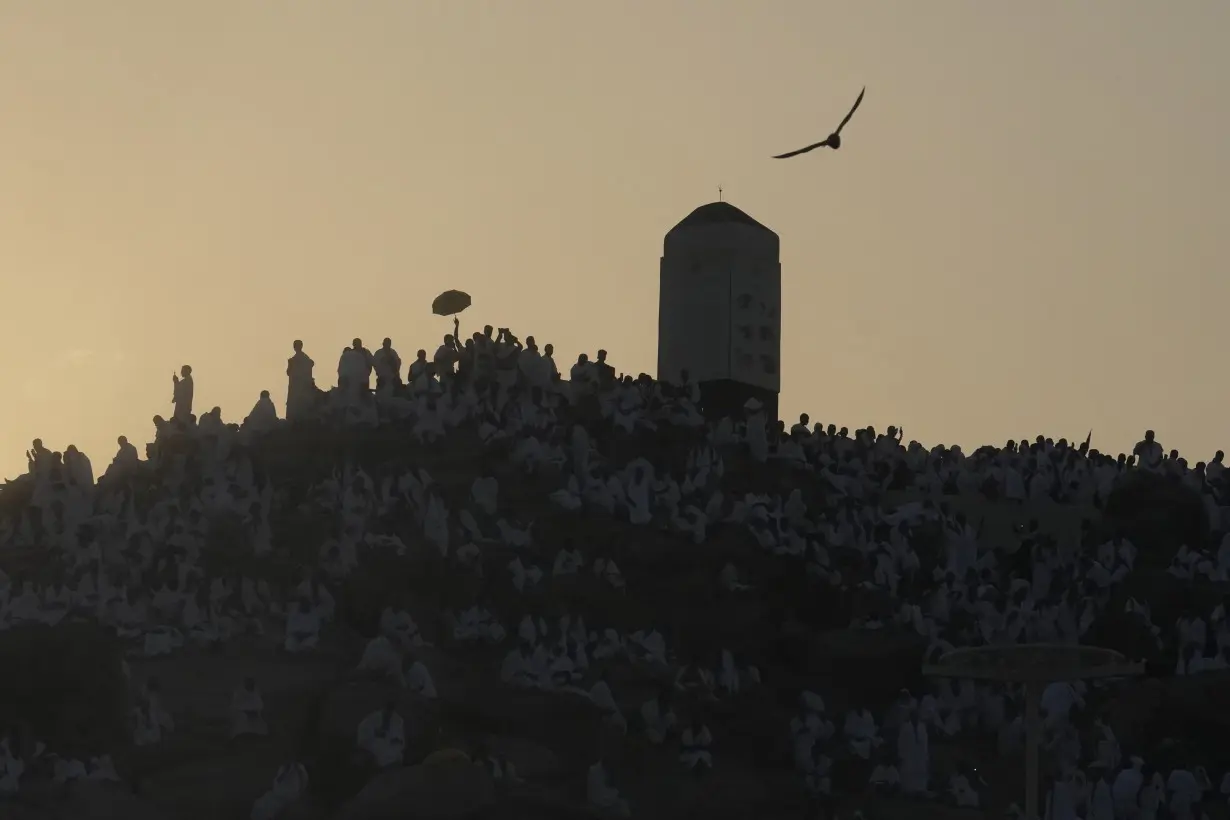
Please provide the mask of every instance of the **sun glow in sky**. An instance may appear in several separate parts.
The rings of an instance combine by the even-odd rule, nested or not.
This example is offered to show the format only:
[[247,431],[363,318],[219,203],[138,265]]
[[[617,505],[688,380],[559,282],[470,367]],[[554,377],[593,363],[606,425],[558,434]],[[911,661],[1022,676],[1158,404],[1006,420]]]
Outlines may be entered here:
[[[491,322],[554,344],[562,364],[603,346],[621,371],[654,370],[658,264],[664,231],[718,192],[781,235],[783,276],[783,412],[848,426],[901,424],[908,438],[973,446],[1043,433],[1125,450],[1148,428],[1196,461],[1227,444],[1224,331],[1230,284],[1230,161],[1227,157],[1230,5],[1222,0],[989,3],[978,0],[747,3],[734,0],[487,0],[298,0],[294,3],[0,0],[0,378],[7,387],[0,419],[0,475],[20,474],[31,438],[86,450],[100,473],[114,454],[116,435],[149,441],[154,413],[170,414],[171,373],[193,365],[198,411],[221,405],[226,419],[242,420],[263,388],[282,398],[291,340],[302,337],[323,385],[333,383],[339,350],[356,335],[373,347],[390,335],[407,361],[452,327],[429,312],[432,295],[454,286],[475,295],[463,331]],[[868,97],[844,134],[844,148],[777,162],[768,156],[823,138],[864,84]]]

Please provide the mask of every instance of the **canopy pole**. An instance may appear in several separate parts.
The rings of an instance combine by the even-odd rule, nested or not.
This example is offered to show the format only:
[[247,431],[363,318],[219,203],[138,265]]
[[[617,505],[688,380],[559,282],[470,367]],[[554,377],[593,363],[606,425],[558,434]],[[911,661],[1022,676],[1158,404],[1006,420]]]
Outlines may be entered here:
[[1041,732],[1039,703],[1041,695],[1041,684],[1032,681],[1025,684],[1026,715],[1025,816],[1026,820],[1038,820],[1039,760],[1040,732]]

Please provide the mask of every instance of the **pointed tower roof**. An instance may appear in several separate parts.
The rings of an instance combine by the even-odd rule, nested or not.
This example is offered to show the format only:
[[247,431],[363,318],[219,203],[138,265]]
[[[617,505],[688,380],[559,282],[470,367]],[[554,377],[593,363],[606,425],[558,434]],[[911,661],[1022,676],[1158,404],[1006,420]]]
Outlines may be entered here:
[[682,229],[690,227],[729,223],[741,224],[760,229],[770,234],[776,235],[773,231],[757,221],[740,209],[725,201],[718,201],[709,203],[698,207],[672,228],[668,235]]

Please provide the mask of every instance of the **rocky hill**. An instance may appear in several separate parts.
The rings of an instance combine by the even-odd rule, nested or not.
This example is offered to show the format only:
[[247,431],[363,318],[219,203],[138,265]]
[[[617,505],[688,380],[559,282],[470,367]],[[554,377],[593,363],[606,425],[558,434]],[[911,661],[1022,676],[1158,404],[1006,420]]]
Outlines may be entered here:
[[[25,789],[5,807],[11,817],[245,819],[281,764],[300,760],[310,773],[310,791],[281,816],[349,820],[402,817],[583,818],[598,816],[585,802],[586,770],[603,759],[637,817],[798,818],[809,805],[792,762],[788,726],[804,689],[821,693],[833,714],[861,705],[881,713],[903,688],[924,690],[920,669],[927,642],[909,630],[850,626],[895,608],[881,590],[860,585],[868,570],[847,560],[842,586],[822,583],[808,573],[803,559],[765,551],[745,525],[712,524],[702,544],[659,526],[634,526],[623,517],[564,509],[550,498],[567,477],[561,465],[543,464],[529,471],[502,445],[483,444],[473,432],[457,432],[435,446],[413,445],[394,432],[343,433],[301,427],[277,431],[253,444],[253,459],[278,492],[271,554],[256,558],[235,515],[211,519],[201,564],[207,577],[256,577],[287,591],[313,566],[335,523],[310,501],[311,488],[343,467],[426,472],[451,510],[466,507],[476,479],[489,475],[499,481],[498,518],[531,526],[532,544],[517,548],[486,542],[476,566],[439,553],[409,516],[380,522],[405,548],[367,548],[350,576],[332,586],[338,613],[311,654],[285,653],[278,626],[207,648],[188,646],[166,657],[144,658],[137,645],[89,623],[16,628],[0,633],[0,721],[67,753],[113,754],[123,785]],[[500,683],[500,665],[512,642],[486,646],[454,639],[452,615],[478,603],[512,630],[526,614],[553,623],[562,616],[583,617],[590,629],[657,630],[667,639],[668,667],[626,657],[606,663],[605,673],[631,725],[626,737],[611,729],[591,700],[577,694],[519,689]],[[1101,711],[1125,743],[1153,744],[1183,728],[1189,743],[1204,746],[1230,715],[1221,676],[1118,684],[1102,698]],[[681,667],[717,668],[723,649],[759,671],[759,683],[713,701],[686,692],[678,695],[680,717],[700,711],[714,737],[715,770],[704,776],[681,775],[676,745],[652,746],[635,725],[640,705],[673,683]],[[971,495],[936,498],[984,523],[986,538],[1008,537],[1017,526],[1036,518],[1048,532],[1071,535],[1087,520],[1108,531],[1135,526],[1144,552],[1158,539],[1156,519],[1134,524],[1156,493],[1103,511],[1044,502],[1019,505]],[[386,605],[409,610],[429,644],[412,654],[430,670],[439,694],[432,700],[355,669]],[[809,469],[752,462],[741,445],[723,448],[722,493],[736,498],[750,492],[775,497],[799,488],[809,508],[824,508],[826,487]],[[407,722],[406,766],[374,775],[354,754],[356,725],[391,699]],[[677,429],[634,435],[596,429],[593,435],[608,465],[618,467],[641,455],[678,470],[701,434]],[[935,739],[932,765],[981,762],[993,809],[1019,799],[1020,760],[998,758],[987,746]],[[129,718],[135,691],[156,678],[176,726],[157,746],[133,746]],[[229,739],[231,692],[247,676],[259,681],[270,730],[268,737]],[[1143,567],[1115,594],[1147,597],[1164,613],[1180,606],[1191,589]],[[431,754],[450,748],[485,750],[514,763],[523,784],[496,781],[482,766],[430,763]],[[0,557],[10,579],[55,579],[64,563],[45,549]],[[833,785],[846,812],[866,804],[865,771],[837,768]],[[1109,618],[1093,631],[1099,642],[1133,651],[1149,645]],[[587,568],[574,576],[551,577],[555,554],[568,543],[581,549]],[[519,592],[506,569],[514,558],[546,570],[540,584]],[[883,816],[962,810],[899,800],[875,803]],[[599,555],[616,560],[626,584],[618,589],[588,569]],[[28,489],[16,484],[0,500],[8,515],[21,512]],[[733,563],[746,589],[729,590],[722,571]],[[920,497],[903,490],[880,499],[888,508]],[[1195,593],[1213,601],[1225,591],[1206,583]],[[147,473],[132,481],[155,487],[162,477]],[[1174,661],[1153,650],[1156,670]]]

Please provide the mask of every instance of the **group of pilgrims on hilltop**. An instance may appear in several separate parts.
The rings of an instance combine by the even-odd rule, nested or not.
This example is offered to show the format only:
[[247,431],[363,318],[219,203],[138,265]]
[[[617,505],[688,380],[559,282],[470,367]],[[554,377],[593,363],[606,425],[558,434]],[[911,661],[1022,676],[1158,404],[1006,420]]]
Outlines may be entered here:
[[[1110,456],[1090,447],[1043,437],[975,451],[905,440],[902,429],[850,431],[802,417],[787,428],[753,398],[736,414],[714,419],[686,371],[670,382],[616,373],[605,351],[579,356],[563,379],[550,346],[489,327],[462,341],[457,322],[433,355],[420,349],[407,369],[388,338],[373,354],[357,339],[339,355],[336,388],[321,390],[301,341],[288,361],[285,419],[265,390],[241,424],[224,422],[219,407],[196,416],[192,368],[174,376],[172,417],[155,417],[155,436],[142,457],[126,437],[97,483],[87,455],[70,445],[60,454],[34,441],[27,474],[5,488],[0,548],[54,552],[65,570],[52,582],[0,577],[0,628],[91,620],[115,630],[136,658],[164,656],[238,640],[272,640],[288,655],[314,652],[339,628],[339,586],[371,554],[406,555],[405,522],[454,572],[502,575],[524,602],[523,612],[507,612],[480,597],[448,614],[443,626],[416,623],[410,598],[388,601],[355,669],[426,701],[448,695],[448,680],[432,673],[432,650],[445,645],[503,646],[495,676],[504,686],[587,700],[602,714],[605,733],[641,736],[653,750],[668,750],[681,774],[694,776],[739,758],[741,745],[728,713],[775,691],[766,662],[736,636],[709,655],[673,646],[663,623],[626,631],[574,612],[547,619],[533,602],[534,594],[584,578],[616,593],[638,595],[613,546],[546,537],[506,495],[515,476],[556,477],[548,501],[563,515],[604,515],[704,546],[718,527],[741,530],[761,554],[793,565],[819,588],[866,601],[845,627],[915,635],[928,648],[920,663],[956,647],[1041,642],[1078,644],[1114,606],[1142,626],[1182,676],[1230,668],[1230,624],[1224,606],[1186,611],[1175,623],[1158,622],[1150,600],[1118,594],[1140,557],[1129,538],[1053,532],[1031,517],[1039,504],[1103,506],[1119,482],[1141,470],[1165,476],[1200,495],[1208,520],[1209,541],[1181,545],[1169,571],[1183,585],[1230,580],[1230,515],[1223,452],[1193,466],[1147,433],[1131,455]],[[939,763],[932,742],[964,749],[989,742],[1005,757],[1023,750],[1023,690],[1012,685],[940,680],[883,708],[830,691],[820,669],[778,731],[800,788],[817,806],[869,789],[976,808],[992,797],[985,775],[972,760]],[[1196,749],[1151,765],[1151,748],[1124,748],[1101,709],[1118,686],[1059,682],[1046,687],[1042,702],[1047,817],[1051,820],[1148,820],[1197,817],[1230,796],[1230,762]],[[421,467],[347,462],[291,495],[262,460],[260,443],[272,431],[303,424],[349,431],[396,428],[429,447],[464,429],[507,453],[514,476],[482,475],[458,498]],[[211,575],[205,557],[211,520],[224,513],[241,521],[245,548],[258,557],[282,551],[277,527],[292,506],[305,504],[335,522],[293,586],[248,574]],[[0,741],[0,794],[15,794],[38,776],[59,782],[119,780],[110,749],[57,749],[10,734]],[[354,744],[374,773],[407,764],[406,718],[392,698],[355,725]],[[171,742],[179,723],[157,678],[133,676],[132,744],[145,747]],[[596,754],[584,778],[587,801],[602,812],[629,817],[634,796],[630,778]],[[253,818],[275,818],[310,789],[304,760],[282,764],[253,808]],[[269,733],[259,679],[235,680],[229,725],[235,737]],[[955,502],[970,497],[1020,504],[1023,525],[1009,535],[988,533]],[[786,489],[732,491],[732,458],[789,475]],[[758,595],[756,573],[735,559],[710,580],[723,596]],[[513,763],[476,742],[469,755],[507,789],[525,786]],[[618,461],[609,442],[646,433],[679,443]],[[621,692],[617,670],[631,667],[659,683],[648,700]]]

